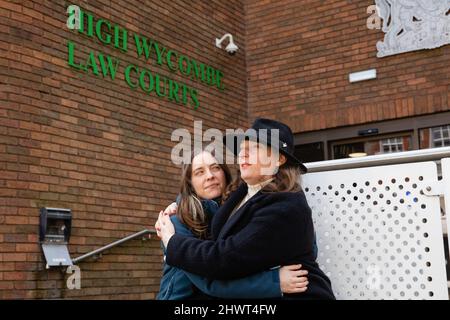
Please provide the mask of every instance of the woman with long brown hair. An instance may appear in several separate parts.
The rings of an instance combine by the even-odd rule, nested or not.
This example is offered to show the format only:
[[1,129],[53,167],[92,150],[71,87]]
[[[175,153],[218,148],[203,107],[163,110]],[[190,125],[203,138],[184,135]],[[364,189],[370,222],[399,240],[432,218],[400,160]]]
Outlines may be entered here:
[[[280,268],[268,269],[243,278],[230,281],[210,280],[169,265],[165,263],[164,266],[160,289],[157,299],[165,300],[188,299],[196,299],[211,296],[222,298],[278,298],[284,293],[302,292],[306,290],[308,284],[305,271],[299,269],[298,265],[288,266]],[[219,207],[223,193],[231,182],[231,175],[227,165],[219,164],[216,159],[211,153],[203,151],[192,157],[191,163],[184,165],[182,169],[182,173],[180,193],[177,202],[176,214],[170,218],[178,234],[203,240],[209,239],[210,223],[211,219]],[[155,228],[159,229],[158,222]]]
[[212,240],[201,240],[175,233],[175,229],[167,216],[160,215],[161,221],[161,236],[166,249],[166,260],[169,265],[212,279],[220,279],[224,280],[245,277],[280,265],[301,264],[308,273],[308,289],[303,293],[286,294],[283,298],[304,299],[334,299],[330,281],[317,264],[314,246],[314,228],[310,209],[299,183],[301,172],[306,172],[306,168],[293,154],[294,146],[292,133],[289,127],[282,123],[268,119],[257,119],[251,128],[244,135],[232,136],[236,140],[233,150],[238,157],[241,176],[237,184],[237,189],[231,193],[229,197],[214,216],[211,229]]

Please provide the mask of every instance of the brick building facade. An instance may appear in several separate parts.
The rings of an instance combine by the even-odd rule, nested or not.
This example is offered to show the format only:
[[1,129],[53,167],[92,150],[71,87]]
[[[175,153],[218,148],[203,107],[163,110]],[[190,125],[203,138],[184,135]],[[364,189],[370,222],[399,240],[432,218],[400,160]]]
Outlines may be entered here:
[[[448,45],[436,49],[415,51],[381,58],[377,58],[377,42],[383,40],[384,34],[380,29],[368,29],[367,22],[371,15],[370,7],[375,1],[332,0],[332,1],[284,1],[282,6],[277,2],[246,1],[246,10],[248,93],[249,119],[260,116],[271,117],[286,121],[298,135],[297,144],[321,143],[322,152],[314,158],[304,157],[306,161],[339,158],[333,148],[333,140],[357,138],[359,129],[379,128],[378,133],[388,138],[397,136],[396,132],[409,131],[415,149],[426,147],[419,144],[419,136],[423,134],[421,128],[450,124],[450,49]],[[349,83],[349,73],[376,68],[378,79],[356,83]],[[385,129],[385,124],[394,119],[409,119],[406,121],[394,122]]]
[[[153,226],[158,211],[174,199],[178,189],[179,168],[171,163],[171,132],[177,128],[193,129],[193,120],[203,120],[203,126],[222,129],[243,126],[247,124],[244,11],[242,3],[235,1],[226,5],[220,1],[197,2],[111,1],[0,1],[1,32],[0,150],[0,298],[87,298],[152,299],[159,288],[162,259],[159,240],[135,240],[111,250],[98,261],[90,260],[80,263],[82,277],[81,290],[66,290],[67,274],[51,269],[47,271],[38,241],[39,207],[71,208],[73,217],[69,251],[73,258],[130,234]],[[134,39],[135,34],[156,40],[160,45],[222,71],[224,91],[169,70],[166,64],[158,65],[156,53],[152,51],[148,60],[138,56]],[[124,69],[131,64],[198,90],[199,107],[179,102],[156,96],[155,92],[146,93],[141,87],[131,88],[124,79]],[[66,27],[67,7],[75,3],[94,17],[94,23],[103,18],[128,30],[128,51],[124,52],[99,40],[94,26],[94,36],[90,37],[86,18],[84,35]],[[68,41],[75,45],[73,64],[85,64],[91,51],[99,60],[99,53],[120,60],[115,79],[103,75],[98,61],[98,75],[69,66]],[[234,57],[214,46],[214,38],[232,32],[241,50]],[[139,80],[135,72],[130,78],[133,84]],[[102,26],[103,40],[109,32]],[[144,87],[149,88],[148,74],[143,77],[147,82]]]
[[[79,291],[66,289],[67,275],[56,269],[47,270],[38,241],[39,207],[71,208],[73,217],[69,251],[75,257],[130,234],[152,226],[158,213],[177,194],[179,169],[170,161],[172,131],[177,128],[193,129],[193,120],[202,120],[204,128],[229,128],[244,127],[256,117],[270,117],[286,122],[293,130],[304,161],[332,159],[366,148],[378,152],[399,142],[406,150],[432,146],[429,128],[439,127],[443,136],[450,119],[450,45],[377,59],[376,42],[383,39],[383,31],[367,29],[368,8],[374,1],[331,0],[233,1],[89,1],[22,1],[0,0],[0,230],[0,299],[23,298],[93,298],[152,299],[158,291],[162,259],[159,240],[134,240],[111,250],[97,261],[91,260],[81,263],[82,287]],[[135,35],[152,39],[178,59],[183,57],[220,71],[223,90],[213,83],[194,75],[181,67],[158,61],[158,52],[150,50],[148,60],[136,41]],[[84,33],[68,29],[66,8],[72,4],[79,5],[85,12]],[[214,39],[230,32],[240,48],[234,57],[214,46]],[[357,83],[349,83],[349,73],[376,68],[378,79]],[[105,70],[108,57],[119,64],[113,80],[110,69]],[[156,75],[165,79],[165,93],[156,91]],[[357,132],[376,127],[376,134],[369,138]],[[123,50],[123,29],[127,30],[127,49]],[[185,97],[193,89],[198,100]],[[93,28],[89,31],[89,15],[93,17]],[[70,45],[73,49],[73,60],[70,64]],[[96,23],[103,19],[97,34]],[[115,25],[121,33],[115,38]]]

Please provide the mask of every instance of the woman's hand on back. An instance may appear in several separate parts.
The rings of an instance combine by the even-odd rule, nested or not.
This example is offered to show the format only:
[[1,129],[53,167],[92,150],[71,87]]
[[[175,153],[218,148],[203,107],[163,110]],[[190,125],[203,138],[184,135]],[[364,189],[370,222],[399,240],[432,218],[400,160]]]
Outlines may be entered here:
[[281,290],[284,294],[301,293],[307,290],[308,281],[307,277],[308,271],[301,269],[302,265],[300,263],[295,265],[282,266],[279,270],[280,284]]
[[162,213],[164,212],[160,212],[158,220],[159,221],[160,233],[160,237],[164,245],[167,249],[167,245],[170,239],[175,233],[175,228],[173,224],[170,219],[170,216],[167,214]]
[[176,214],[178,208],[176,202],[172,202],[169,206],[168,205],[164,211],[160,211],[158,218],[154,226],[156,231],[159,238],[162,238],[161,233],[161,221],[160,217],[162,213],[166,215],[172,216],[172,215]]
[[160,230],[161,232],[160,219],[161,213],[163,213],[163,211],[160,211],[158,218],[154,226],[155,229],[157,233],[157,235],[160,239],[161,238],[161,234]]
[[176,214],[178,206],[177,206],[176,202],[171,203],[168,207],[164,210],[164,214],[167,214],[171,216],[175,214]]

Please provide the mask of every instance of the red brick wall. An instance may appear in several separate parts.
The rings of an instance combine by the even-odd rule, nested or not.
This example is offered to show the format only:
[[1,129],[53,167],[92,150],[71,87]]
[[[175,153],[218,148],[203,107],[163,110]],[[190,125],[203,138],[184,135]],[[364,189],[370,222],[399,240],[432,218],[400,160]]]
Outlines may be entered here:
[[[258,116],[277,118],[289,124],[295,132],[302,132],[438,112],[450,109],[450,45],[431,50],[424,50],[381,58],[376,57],[376,43],[384,38],[382,30],[369,30],[365,24],[368,18],[367,7],[374,4],[374,0],[305,0],[263,1],[249,0],[245,2],[247,40],[248,102],[250,120]],[[377,68],[378,79],[352,84],[348,82],[348,73]]]
[[[134,43],[130,37],[128,53],[121,52],[66,27],[68,1],[0,0],[0,167],[0,299],[17,298],[64,298],[68,297],[138,299],[153,298],[158,289],[161,272],[161,251],[157,240],[145,241],[135,240],[109,251],[97,262],[81,262],[81,290],[67,290],[64,283],[67,276],[58,271],[46,271],[38,242],[38,208],[44,206],[70,208],[74,217],[70,247],[71,257],[75,257],[137,231],[153,226],[157,212],[174,199],[177,192],[179,169],[170,162],[171,132],[177,128],[193,129],[193,120],[204,120],[204,127],[228,128],[245,126],[247,118],[245,49],[244,36],[244,8],[240,1],[198,1],[193,3],[182,1],[126,1],[122,0],[72,1],[99,18],[105,18],[135,33],[154,39],[168,47],[223,71],[224,92],[169,71],[166,66],[156,66],[154,58],[147,63],[136,55]],[[90,50],[119,58],[124,63],[131,63],[196,88],[199,93],[200,108],[196,109],[146,94],[141,89],[131,90],[123,79],[123,70],[113,80],[78,71],[68,66],[67,40],[73,41],[77,47],[76,60],[83,61]],[[227,32],[232,33],[241,50],[233,57],[214,46],[214,39]]]
[[[376,42],[383,39],[383,31],[366,29],[367,9],[374,1],[329,0],[237,1],[127,1],[122,0],[72,1],[0,0],[0,172],[0,298],[153,298],[158,289],[161,272],[161,251],[157,239],[144,242],[136,240],[111,250],[98,261],[80,263],[82,273],[81,290],[66,290],[65,283],[67,276],[57,271],[46,271],[38,242],[38,208],[44,206],[72,208],[73,228],[69,249],[74,257],[152,225],[158,211],[175,197],[179,169],[170,162],[171,131],[182,126],[192,130],[194,120],[204,120],[204,128],[213,127],[221,129],[243,126],[257,116],[277,118],[288,123],[295,133],[444,111],[449,107],[450,46],[432,50],[424,50],[383,58],[376,58]],[[98,18],[105,18],[135,33],[151,38],[168,47],[224,71],[224,92],[169,71],[166,66],[157,66],[153,59],[147,63],[136,55],[132,38],[125,53],[66,28],[66,8],[71,3],[78,4]],[[73,41],[77,48],[77,62],[85,59],[89,50],[117,57],[125,64],[131,63],[198,89],[201,106],[197,109],[130,89],[123,79],[123,70],[112,80],[75,70],[67,65],[67,40]],[[214,46],[214,39],[227,32],[232,33],[240,50],[232,57]],[[377,68],[379,79],[353,84],[348,83],[348,73]]]

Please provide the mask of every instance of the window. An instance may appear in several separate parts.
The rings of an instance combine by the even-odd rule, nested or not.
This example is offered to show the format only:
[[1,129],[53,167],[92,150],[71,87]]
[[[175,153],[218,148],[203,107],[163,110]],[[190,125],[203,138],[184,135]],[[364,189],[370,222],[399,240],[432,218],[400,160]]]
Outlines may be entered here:
[[352,143],[338,144],[333,146],[333,159],[340,159],[349,157],[352,154],[361,154],[365,152],[365,146],[364,142],[355,142],[357,143]]
[[299,158],[306,157],[313,157],[308,162],[324,160],[339,159],[351,157],[357,157],[403,151],[407,151],[420,149],[444,147],[450,147],[450,111],[433,114],[383,121],[345,127],[338,127],[308,132],[299,133],[295,135],[296,141],[315,142],[297,146],[296,152],[300,155]]
[[433,139],[432,143],[433,147],[439,147],[450,146],[450,134],[449,136],[450,130],[450,125],[446,125],[448,126],[443,126],[432,128],[432,135]]
[[432,148],[445,147],[450,146],[450,125],[439,126],[435,127],[420,129],[420,149]]
[[345,142],[338,141],[332,144],[333,155],[333,159],[338,159],[350,157],[362,156],[396,152],[412,150],[412,134],[405,133],[401,135],[381,138],[376,136],[364,139],[354,139],[353,141]]
[[295,148],[294,155],[300,160],[305,163],[310,162],[321,161],[325,160],[324,149],[324,144],[321,142],[316,142],[318,143],[314,143],[299,145],[295,146]]
[[396,137],[394,138],[390,138],[381,140],[380,143],[380,150],[383,150],[379,153],[390,153],[403,151],[403,138],[401,137]]

